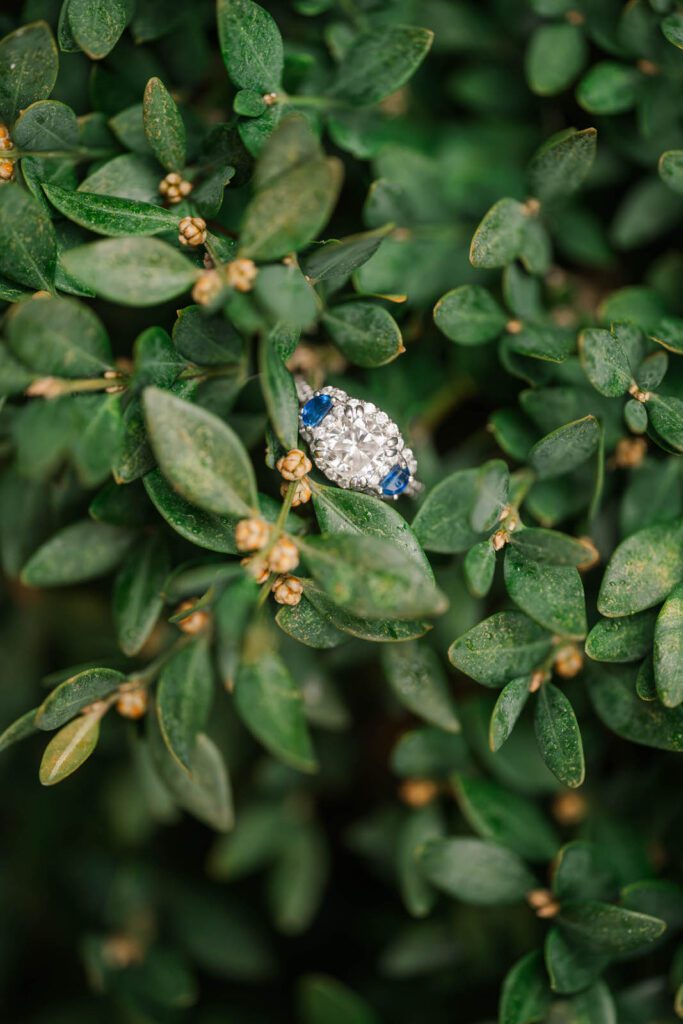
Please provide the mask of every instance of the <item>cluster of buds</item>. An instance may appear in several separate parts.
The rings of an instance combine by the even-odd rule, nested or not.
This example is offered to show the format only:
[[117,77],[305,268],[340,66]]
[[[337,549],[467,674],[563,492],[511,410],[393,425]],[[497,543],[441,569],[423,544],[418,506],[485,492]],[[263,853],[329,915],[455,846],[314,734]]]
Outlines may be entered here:
[[120,688],[116,705],[116,709],[121,716],[127,718],[135,720],[142,718],[146,713],[148,705],[148,693],[146,687],[142,686],[138,686],[134,683]]
[[614,463],[617,468],[626,469],[631,469],[639,467],[642,463],[647,452],[647,441],[643,436],[621,437],[616,446],[614,456]]
[[206,222],[202,217],[188,216],[181,219],[179,223],[179,234],[178,238],[181,245],[196,247],[202,245],[206,242],[207,234],[207,227]]
[[225,276],[226,282],[229,286],[237,291],[245,293],[251,291],[253,284],[258,272],[256,265],[251,259],[243,258],[238,258],[228,263],[225,267]]
[[264,583],[273,572],[279,576],[273,587],[278,603],[295,604],[300,600],[301,593],[299,581],[288,575],[299,563],[298,547],[290,537],[283,535],[271,542],[271,526],[262,519],[256,517],[239,521],[235,530],[235,543],[240,552],[255,552],[254,556],[243,559],[242,564],[258,583]]
[[194,286],[192,292],[193,301],[198,305],[207,306],[211,305],[216,301],[224,287],[221,276],[216,269],[209,269],[199,277]]
[[289,483],[297,483],[292,500],[292,507],[297,507],[309,501],[311,497],[311,489],[307,475],[312,469],[312,462],[301,449],[292,449],[278,460],[276,464],[278,470],[286,482],[281,485],[281,495],[284,497],[288,490]]
[[210,619],[209,613],[206,609],[200,608],[196,608],[196,602],[192,599],[186,599],[178,605],[175,611],[175,616],[182,616],[177,622],[178,628],[187,635],[196,635],[204,631],[208,626]]
[[161,181],[158,188],[161,195],[171,204],[176,204],[189,195],[193,187],[192,183],[182,178],[180,174],[176,172],[170,172]]
[[527,902],[532,909],[535,910],[537,917],[548,919],[556,916],[560,910],[560,905],[550,890],[540,889],[531,890],[527,895]]
[[12,149],[13,145],[7,125],[0,122],[0,151],[7,151]]
[[13,180],[15,171],[14,162],[11,160],[0,160],[0,182],[9,182]]

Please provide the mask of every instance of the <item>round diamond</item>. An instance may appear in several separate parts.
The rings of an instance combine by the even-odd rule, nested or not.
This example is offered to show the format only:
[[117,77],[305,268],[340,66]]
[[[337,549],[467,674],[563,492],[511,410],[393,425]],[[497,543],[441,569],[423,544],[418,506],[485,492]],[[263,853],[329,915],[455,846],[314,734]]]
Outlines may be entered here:
[[345,416],[327,417],[316,437],[316,449],[336,478],[344,485],[348,486],[352,478],[366,478],[370,486],[377,483],[387,472],[387,447],[386,426],[377,422],[377,409],[370,409],[363,405],[355,403],[346,407]]

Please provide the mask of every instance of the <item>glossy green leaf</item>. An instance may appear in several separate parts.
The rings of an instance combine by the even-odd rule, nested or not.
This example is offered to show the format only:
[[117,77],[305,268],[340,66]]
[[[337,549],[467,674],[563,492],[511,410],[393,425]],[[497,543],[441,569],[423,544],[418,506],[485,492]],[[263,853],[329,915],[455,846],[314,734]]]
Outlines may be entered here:
[[413,523],[413,528],[418,539],[426,550],[447,554],[464,552],[482,537],[470,526],[470,513],[475,500],[478,475],[476,470],[469,469],[457,471],[439,482],[427,495]]
[[400,329],[391,315],[382,307],[366,302],[357,301],[340,304],[330,308],[322,315],[322,320],[330,336],[345,357],[354,364],[364,367],[378,367],[390,362],[403,352],[404,348]]
[[24,364],[42,375],[77,378],[101,375],[112,366],[113,358],[107,333],[101,321],[91,309],[79,300],[68,298],[40,297],[14,306],[7,322],[7,338],[12,351]]
[[14,145],[24,150],[38,151],[67,150],[74,148],[78,145],[78,123],[74,111],[64,103],[52,100],[39,100],[24,109],[12,129],[12,138]]
[[563,91],[572,83],[583,67],[587,54],[587,47],[584,33],[581,27],[570,24],[558,22],[539,26],[531,37],[525,60],[527,80],[532,91],[542,96],[553,95]]
[[161,199],[158,189],[160,181],[160,171],[154,160],[127,153],[116,157],[102,164],[89,174],[78,187],[78,191],[101,195],[152,203]]
[[168,481],[184,498],[208,512],[248,516],[258,505],[253,472],[249,458],[238,437],[228,425],[216,416],[199,407],[156,388],[147,388],[144,397],[145,413],[150,440],[162,472]]
[[654,632],[654,645],[653,649],[654,671],[657,692],[662,703],[669,708],[677,707],[683,700],[683,585],[679,584],[668,597],[657,617]]
[[550,993],[541,954],[535,951],[526,955],[513,966],[505,977],[500,997],[499,1016],[500,1024],[530,1024],[544,1019],[550,1003]]
[[287,635],[311,648],[319,650],[335,648],[347,638],[304,596],[297,606],[282,606],[275,617],[278,625]]
[[89,705],[106,697],[117,690],[125,678],[121,672],[106,668],[92,668],[83,671],[67,679],[54,688],[42,703],[35,714],[34,723],[36,727],[46,730],[52,730],[62,726]]
[[344,633],[370,642],[387,643],[399,642],[416,639],[423,636],[431,628],[429,623],[423,620],[379,619],[371,619],[354,615],[339,607],[318,587],[311,581],[304,579],[304,592],[306,597],[319,613],[338,630]]
[[199,638],[173,655],[162,670],[157,687],[156,700],[159,726],[166,745],[178,764],[192,774],[194,753],[198,735],[205,730],[213,698],[213,673],[207,639]]
[[315,580],[336,605],[356,615],[371,619],[402,618],[408,619],[441,614],[447,606],[447,601],[421,563],[408,557],[390,541],[368,536],[341,534],[307,538],[299,542],[300,548]]
[[510,484],[509,468],[503,460],[495,459],[483,464],[478,471],[475,487],[474,499],[470,515],[470,523],[474,531],[480,533],[486,533],[493,529],[507,505],[509,496]]
[[502,688],[492,712],[489,727],[489,745],[492,752],[497,752],[509,737],[526,705],[530,695],[529,687],[530,679],[528,674],[512,679]]
[[655,628],[656,612],[649,610],[627,616],[616,618],[607,618],[599,620],[591,630],[586,641],[586,653],[593,659],[600,662],[628,662],[637,661],[644,657],[651,649]]
[[261,340],[259,350],[259,365],[261,385],[270,421],[278,438],[286,450],[298,448],[299,404],[293,376],[287,368],[273,343],[273,339],[268,335],[264,335]]
[[506,590],[514,602],[533,619],[548,630],[573,639],[582,639],[587,632],[585,601],[581,577],[575,567],[550,565],[532,560],[516,547],[508,546],[505,556],[504,569]]
[[632,108],[636,101],[641,80],[639,72],[632,66],[611,61],[604,61],[593,65],[580,81],[576,91],[576,95],[579,105],[592,114],[612,115],[622,113]]
[[21,716],[4,729],[0,735],[0,752],[3,751],[14,744],[36,733],[37,729],[35,722],[36,708],[30,710]]
[[513,199],[504,198],[500,200],[487,212],[477,228],[471,242],[470,253],[470,261],[476,268],[493,268],[502,267],[513,262],[520,253],[523,242],[523,233],[526,222],[525,210],[522,204]]
[[552,890],[559,901],[610,900],[617,896],[617,886],[608,862],[609,856],[601,847],[594,843],[584,840],[575,840],[564,845],[557,857],[553,869]]
[[616,548],[605,570],[598,599],[598,611],[608,617],[630,615],[653,606],[664,600],[677,584],[683,580],[683,519],[668,523],[649,526],[631,535]]
[[276,654],[266,651],[259,652],[257,660],[244,658],[238,667],[234,695],[236,708],[244,723],[258,740],[276,757],[295,769],[305,772],[317,771],[317,763],[306,724],[301,693],[284,663]]
[[403,25],[388,24],[377,30],[362,32],[354,40],[353,45],[340,65],[330,90],[331,95],[355,106],[374,104],[398,89],[412,76],[424,59],[432,43],[433,33],[427,29]]
[[541,480],[553,478],[572,471],[588,459],[595,451],[599,443],[600,427],[596,418],[590,415],[558,428],[547,435],[535,444],[530,453],[530,463]]
[[665,708],[658,700],[641,700],[635,689],[636,666],[612,666],[602,665],[588,675],[588,689],[596,714],[611,731],[629,741],[664,750],[683,751],[683,711],[680,706],[672,709]]
[[454,772],[463,770],[468,760],[465,742],[462,734],[448,733],[435,727],[426,726],[404,732],[392,750],[390,762],[391,770],[401,778],[422,778],[444,780]]
[[477,345],[490,341],[499,336],[507,321],[506,314],[487,289],[477,285],[463,285],[448,292],[438,300],[434,308],[434,320],[439,329],[451,340],[463,345]]
[[240,88],[253,90],[260,94],[276,91],[280,88],[284,60],[282,39],[277,26],[271,15],[262,7],[250,0],[219,0],[217,11],[219,42],[224,63],[234,85]]
[[186,160],[186,133],[182,117],[174,100],[161,80],[154,77],[149,79],[145,88],[143,99],[143,116],[144,132],[154,154],[161,165],[169,171],[179,171],[184,167]]
[[307,277],[316,282],[336,278],[343,278],[352,273],[370,259],[393,228],[392,223],[369,231],[326,242],[313,250],[303,258],[302,267]]
[[494,841],[513,850],[522,857],[533,862],[551,860],[557,852],[559,845],[558,837],[539,808],[530,799],[511,792],[496,782],[485,779],[461,775],[457,777],[455,788],[457,800],[461,811],[471,826],[482,838]]
[[544,950],[545,964],[553,991],[562,994],[573,994],[586,989],[595,982],[609,962],[609,957],[605,954],[589,951],[575,943],[570,937],[557,927],[553,927],[547,934]]
[[608,397],[617,397],[627,392],[633,380],[633,376],[627,351],[619,336],[607,330],[595,328],[582,331],[579,337],[579,349],[582,366],[592,385],[602,394]]
[[193,305],[179,310],[172,334],[174,344],[179,353],[190,361],[202,366],[215,366],[236,363],[241,355],[243,344],[239,335],[231,323],[221,316],[207,316],[201,307]]
[[64,527],[35,551],[22,570],[21,579],[27,586],[38,587],[64,586],[95,579],[108,573],[118,565],[133,539],[131,531],[124,528],[82,519]]
[[157,621],[163,607],[162,588],[170,568],[168,551],[165,543],[159,535],[153,535],[133,547],[126,557],[116,577],[113,593],[113,612],[119,645],[124,653],[129,657],[138,653],[146,642]]
[[680,11],[675,11],[665,17],[661,23],[661,29],[664,36],[670,43],[679,49],[683,49],[683,17]]
[[57,256],[57,245],[54,227],[36,200],[16,183],[4,183],[0,189],[0,274],[5,275],[13,281],[33,289],[53,291]]
[[386,677],[396,697],[409,710],[424,720],[449,732],[459,732],[460,724],[454,700],[450,691],[447,678],[436,653],[428,646],[414,642],[388,646],[382,651],[382,663]]
[[170,245],[158,239],[139,237],[107,239],[75,247],[64,254],[62,260],[66,269],[100,296],[123,305],[140,306],[151,306],[176,297],[189,289],[198,276],[198,272],[191,262]]
[[398,879],[403,901],[409,913],[416,917],[424,917],[430,912],[434,905],[437,895],[421,873],[418,861],[418,855],[421,845],[430,840],[444,835],[444,825],[441,814],[435,805],[431,804],[411,812],[402,824],[398,835],[396,855]]
[[[529,177],[533,194],[542,201],[551,201],[569,194],[580,188],[591,169],[595,158],[597,143],[597,131],[593,127],[581,130],[567,129],[546,141],[535,154],[529,166]],[[544,55],[544,60],[552,61],[553,55],[551,51]]]
[[480,905],[503,905],[516,903],[524,899],[526,893],[536,885],[535,879],[518,855],[505,847],[493,842],[470,838],[445,838],[428,840],[419,852],[419,861],[422,871],[430,882],[448,895],[465,902]]
[[513,531],[508,542],[528,559],[548,564],[581,567],[587,565],[592,559],[592,553],[583,542],[560,532],[543,528],[527,527]]
[[123,33],[132,12],[132,5],[125,0],[69,0],[68,9],[69,28],[79,46],[91,59],[98,60],[106,56],[114,47]]
[[671,190],[679,194],[683,194],[683,150],[678,149],[665,151],[659,159],[658,168],[660,177]]
[[67,190],[55,185],[44,184],[43,188],[52,205],[69,219],[96,233],[108,236],[150,235],[177,230],[178,216],[170,211],[150,203],[87,192]]
[[549,633],[522,612],[504,611],[495,614],[476,625],[454,641],[449,650],[449,659],[455,667],[484,685],[497,687],[525,672],[532,672],[541,664],[549,652],[552,638]]
[[19,112],[37,101],[48,98],[54,87],[58,71],[58,57],[57,48],[48,24],[44,21],[37,21],[17,29],[0,40],[0,117],[9,123],[13,122]]
[[650,944],[663,933],[666,927],[665,922],[655,917],[626,909],[620,906],[593,901],[563,904],[557,923],[575,940],[589,949],[610,954],[621,954],[639,949]]
[[372,1009],[362,998],[349,988],[333,978],[322,975],[308,974],[301,980],[299,996],[299,1018],[302,1024],[380,1024]]
[[101,714],[98,710],[80,716],[61,728],[50,741],[45,750],[41,762],[39,776],[41,784],[46,786],[54,785],[62,781],[79,768],[93,752],[98,742]]
[[187,772],[172,755],[162,739],[154,717],[150,739],[155,764],[164,783],[176,803],[195,817],[217,831],[226,832],[231,828],[234,820],[231,788],[226,766],[220,751],[211,739],[201,732],[198,736],[192,756],[191,773]]
[[203,510],[185,500],[165,479],[159,470],[155,470],[142,477],[145,489],[155,507],[162,517],[178,534],[199,547],[214,551],[235,554],[234,531],[238,516],[223,516]]
[[575,788],[583,783],[585,775],[585,765],[581,735],[573,708],[563,691],[551,683],[546,682],[542,686],[536,699],[534,725],[540,751],[546,764],[557,778],[568,786]]
[[675,396],[652,393],[646,405],[649,422],[668,447],[678,453],[683,453],[683,400]]
[[463,570],[469,591],[474,597],[484,597],[489,591],[493,582],[496,564],[496,553],[489,539],[479,542],[471,547],[465,557],[463,564]]

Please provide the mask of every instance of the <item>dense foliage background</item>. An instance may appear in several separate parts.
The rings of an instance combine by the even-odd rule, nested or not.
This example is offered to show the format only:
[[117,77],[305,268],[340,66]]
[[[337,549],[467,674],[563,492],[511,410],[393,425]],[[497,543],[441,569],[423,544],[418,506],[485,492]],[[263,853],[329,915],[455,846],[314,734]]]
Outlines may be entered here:
[[[670,1024],[683,1015],[683,875],[679,754],[683,747],[683,371],[683,129],[683,11],[671,0],[273,0],[192,0],[30,0],[0,13],[0,394],[2,596],[0,962],[3,1020],[41,1024],[117,1022],[428,1024]],[[418,458],[423,494],[395,504],[331,487],[319,473],[285,483],[276,463],[301,444],[292,371],[374,402],[396,420]]]

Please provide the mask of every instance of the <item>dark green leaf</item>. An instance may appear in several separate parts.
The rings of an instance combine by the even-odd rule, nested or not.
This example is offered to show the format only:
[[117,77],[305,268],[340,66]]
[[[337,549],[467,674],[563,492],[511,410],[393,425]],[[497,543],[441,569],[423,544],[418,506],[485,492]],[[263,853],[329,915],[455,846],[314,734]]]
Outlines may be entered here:
[[184,167],[186,160],[186,133],[182,117],[174,100],[161,80],[153,77],[147,83],[143,99],[143,119],[145,135],[159,163],[169,171],[179,171]]
[[163,742],[157,725],[153,725],[151,740],[155,762],[164,783],[178,805],[217,831],[224,832],[231,828],[234,820],[230,783],[222,755],[211,739],[201,732],[198,736],[193,754],[190,774],[180,766]]
[[588,678],[589,694],[597,714],[607,727],[619,736],[629,741],[664,750],[683,751],[683,711],[680,706],[674,709],[665,708],[656,700],[642,700],[635,691],[636,666],[610,666],[602,665],[590,672]]
[[522,528],[511,532],[509,543],[519,551],[528,559],[548,564],[581,567],[589,563],[593,556],[591,552],[582,541],[557,531],[540,528]]
[[543,959],[539,952],[533,952],[526,955],[513,966],[504,979],[499,1008],[499,1024],[530,1024],[544,1019],[550,1002],[550,994],[544,970]]
[[261,340],[259,350],[259,365],[261,385],[270,420],[278,438],[286,450],[297,449],[299,417],[299,405],[293,377],[277,351],[270,336],[265,334]]
[[600,662],[629,662],[641,660],[651,649],[655,628],[656,612],[647,610],[642,612],[624,617],[599,620],[591,630],[586,641],[586,653],[593,659]]
[[170,569],[168,552],[164,540],[158,535],[153,535],[132,548],[126,557],[116,577],[113,594],[113,610],[119,645],[124,653],[129,656],[137,654],[144,645],[156,623],[163,606],[162,587]]
[[81,301],[69,298],[39,297],[14,306],[7,322],[7,337],[14,354],[26,365],[40,374],[74,378],[100,375],[111,367],[113,361],[110,344],[105,328],[95,313]]
[[253,90],[260,94],[276,91],[280,88],[284,60],[282,40],[277,26],[271,15],[263,8],[250,0],[218,0],[217,16],[220,45],[224,63],[234,85],[240,88]]
[[385,25],[380,29],[359,34],[340,66],[330,91],[331,95],[355,106],[374,104],[398,89],[412,76],[424,59],[432,43],[433,33],[427,29],[403,25]]
[[315,282],[337,277],[341,278],[346,277],[369,260],[393,228],[392,223],[374,230],[327,242],[312,250],[302,261],[302,268],[307,277]]
[[391,768],[394,773],[403,778],[447,779],[453,772],[463,770],[468,760],[465,742],[461,734],[449,733],[435,727],[423,727],[403,733],[391,754]]
[[467,345],[478,345],[496,338],[503,330],[507,321],[506,314],[487,289],[477,285],[463,285],[448,292],[438,300],[434,308],[434,320],[438,327],[450,340]]
[[311,974],[304,977],[301,983],[299,997],[299,1018],[302,1024],[379,1024],[378,1019],[369,1005],[358,995],[340,982],[330,977]]
[[343,633],[372,642],[390,643],[416,639],[424,635],[432,627],[423,620],[406,621],[399,619],[369,619],[351,614],[335,605],[331,599],[311,581],[304,580],[305,595],[318,612],[337,629]]
[[496,564],[496,553],[491,542],[488,538],[472,546],[466,554],[463,565],[463,569],[468,588],[471,594],[476,597],[484,597],[489,591],[493,582]]
[[664,36],[670,43],[679,49],[683,49],[683,16],[680,11],[676,11],[666,16],[661,23],[661,29]]
[[630,109],[635,104],[641,79],[640,73],[632,66],[611,61],[604,61],[593,65],[579,83],[576,94],[579,104],[590,113],[610,115],[622,113]]
[[610,617],[630,615],[653,606],[664,600],[677,584],[683,580],[683,519],[672,522],[648,526],[629,537],[620,544],[611,557],[604,574],[598,599],[598,610],[604,615]]
[[293,263],[289,265],[274,265],[261,268],[255,282],[253,292],[256,303],[269,322],[277,327],[284,326],[290,329],[300,330],[311,327],[318,314],[318,301],[311,285],[306,279],[298,266]]
[[510,486],[510,478],[507,464],[501,460],[495,459],[488,462],[481,466],[477,473],[474,499],[470,515],[470,525],[475,532],[482,533],[488,533],[496,525],[508,503]]
[[683,150],[678,149],[664,152],[660,157],[658,167],[660,176],[670,189],[679,194],[683,194]]
[[48,24],[44,21],[38,21],[17,29],[0,40],[0,117],[9,123],[13,122],[19,112],[39,100],[49,97],[54,87],[58,71],[58,57],[57,48]]
[[608,858],[599,845],[583,840],[576,840],[563,846],[556,860],[553,871],[553,892],[559,901],[607,900],[615,897],[617,888],[615,880],[608,863]]
[[554,95],[561,92],[569,86],[581,70],[586,60],[587,47],[583,30],[580,26],[560,22],[539,26],[532,35],[525,59],[527,80],[532,91],[542,96]]
[[178,311],[172,334],[174,343],[179,353],[192,362],[208,366],[231,364],[239,360],[242,349],[242,340],[232,324],[221,316],[208,317],[199,306],[189,306]]
[[454,701],[449,689],[447,677],[435,652],[428,646],[414,642],[388,646],[383,651],[382,662],[386,676],[396,696],[405,707],[424,720],[450,732],[460,732],[460,725]]
[[587,460],[595,451],[599,443],[600,427],[596,418],[590,415],[556,429],[537,442],[531,450],[529,461],[541,480],[550,479],[568,473]]
[[63,103],[51,100],[40,100],[26,108],[16,122],[12,130],[12,140],[14,145],[24,150],[39,151],[74,149],[78,144],[78,122],[72,109]]
[[504,567],[506,588],[513,601],[533,619],[550,631],[566,637],[581,639],[586,636],[587,628],[584,593],[580,575],[574,567],[549,565],[531,560],[523,552],[509,545],[505,555]]
[[35,724],[35,719],[36,709],[34,708],[24,714],[18,719],[5,728],[0,735],[0,751],[3,751],[13,744],[31,736],[37,732],[37,728]]
[[678,453],[683,453],[683,400],[672,395],[663,395],[652,393],[649,398],[646,405],[648,418],[652,426],[668,447]]
[[633,376],[627,351],[619,336],[605,329],[594,328],[583,331],[579,337],[579,351],[583,368],[592,385],[602,394],[608,397],[617,397],[627,392],[633,380]]
[[158,189],[160,182],[160,174],[158,166],[154,161],[131,154],[124,154],[107,161],[86,177],[79,186],[78,191],[151,203],[161,199]]
[[95,60],[102,59],[113,49],[126,27],[132,11],[132,5],[125,0],[69,0],[68,7],[69,28],[80,48],[90,57]]
[[207,511],[220,514],[249,515],[258,505],[253,472],[249,458],[238,437],[226,423],[207,411],[157,388],[147,388],[144,397],[145,411],[150,440],[162,472],[171,485],[187,500]]
[[[599,977],[609,961],[608,956],[594,951],[588,951],[575,943],[557,927],[553,927],[548,933],[545,944],[545,962],[553,991],[564,994],[571,994],[585,989]],[[580,1018],[583,1024],[586,1018]]]
[[318,650],[328,649],[336,647],[346,639],[343,633],[334,626],[305,596],[297,606],[283,606],[276,615],[276,622],[283,631],[301,643]]
[[158,512],[171,527],[184,538],[197,546],[213,551],[235,554],[234,531],[238,518],[234,516],[223,516],[197,508],[178,494],[165,479],[158,469],[146,474],[143,479],[145,489]]
[[54,227],[36,200],[16,183],[4,183],[0,189],[0,274],[7,275],[10,279],[33,289],[53,291],[57,254],[57,247]]
[[683,700],[683,585],[679,584],[668,597],[657,617],[654,632],[653,662],[656,687],[659,698],[666,707],[671,708],[677,707]]
[[468,903],[483,905],[503,905],[515,903],[523,900],[527,892],[536,886],[535,880],[520,857],[512,851],[496,843],[472,838],[445,838],[428,840],[419,853],[420,866],[428,881],[449,895]]
[[580,731],[572,705],[562,691],[552,684],[547,682],[541,686],[536,702],[534,723],[536,735],[541,753],[546,764],[559,780],[573,788],[580,786],[584,782],[585,768],[583,749]]
[[423,876],[419,868],[417,855],[421,845],[431,839],[441,837],[444,833],[444,827],[441,815],[437,807],[433,804],[412,811],[402,824],[398,837],[396,855],[399,884],[404,903],[409,913],[416,917],[424,917],[430,912],[435,902],[436,894]]
[[200,273],[192,263],[169,244],[154,238],[132,237],[107,239],[69,249],[62,258],[65,268],[99,296],[124,305],[149,306],[174,298],[189,289]]
[[39,729],[52,730],[63,725],[89,705],[106,697],[118,689],[125,678],[121,672],[106,668],[92,668],[83,671],[67,679],[52,690],[35,713],[34,723]]
[[523,710],[530,696],[529,685],[531,676],[525,675],[510,680],[501,691],[491,715],[489,730],[489,746],[494,753],[498,751],[509,737]]
[[103,576],[117,566],[133,539],[133,535],[129,530],[104,523],[99,523],[82,519],[63,528],[40,547],[31,557],[22,570],[21,579],[27,586],[38,587],[62,586],[83,582]]
[[45,749],[41,763],[39,776],[41,784],[45,786],[53,785],[63,780],[79,768],[93,752],[98,742],[101,714],[99,710],[78,717],[58,731]]
[[442,553],[461,553],[482,538],[472,528],[470,524],[471,509],[475,499],[478,474],[475,469],[457,471],[438,483],[428,494],[413,522],[413,528],[418,539],[425,549]]
[[661,919],[613,905],[596,901],[588,901],[563,904],[557,923],[576,941],[587,948],[599,953],[620,954],[640,949],[650,944],[664,932],[666,925]]
[[207,639],[199,638],[189,645],[179,650],[163,668],[157,688],[156,698],[159,726],[166,745],[178,764],[192,774],[194,753],[198,736],[206,727],[213,698],[213,673]]
[[177,230],[178,216],[167,209],[149,203],[80,191],[67,190],[54,185],[45,184],[43,188],[52,205],[72,221],[97,233],[108,236],[150,235]]
[[343,355],[353,363],[363,367],[378,367],[392,361],[405,350],[399,328],[392,316],[382,307],[366,302],[357,301],[345,303],[328,309],[323,315],[322,320],[330,336]]
[[521,612],[506,611],[495,614],[472,628],[454,641],[449,650],[449,658],[454,666],[484,685],[497,687],[525,672],[532,672],[542,663],[550,650],[552,638],[549,633]]
[[471,826],[482,838],[494,841],[513,850],[523,858],[532,861],[548,861],[554,857],[559,847],[559,840],[543,814],[535,804],[527,798],[511,792],[494,781],[460,775],[456,781],[456,794],[461,811]]
[[512,263],[522,250],[523,234],[526,223],[526,215],[524,205],[513,199],[506,198],[500,200],[487,212],[477,228],[471,242],[470,253],[470,261],[476,268],[497,268]]
[[[543,144],[533,157],[529,167],[529,176],[533,194],[543,201],[549,201],[568,195],[580,187],[590,170],[595,158],[597,138],[597,131],[593,128],[587,128],[579,131],[570,128],[552,137]],[[550,52],[543,58],[552,61],[554,55]]]

